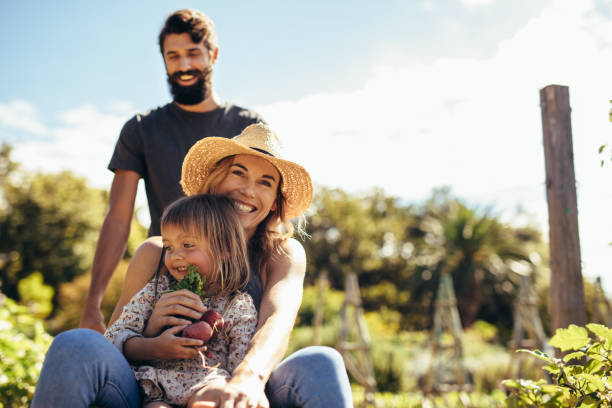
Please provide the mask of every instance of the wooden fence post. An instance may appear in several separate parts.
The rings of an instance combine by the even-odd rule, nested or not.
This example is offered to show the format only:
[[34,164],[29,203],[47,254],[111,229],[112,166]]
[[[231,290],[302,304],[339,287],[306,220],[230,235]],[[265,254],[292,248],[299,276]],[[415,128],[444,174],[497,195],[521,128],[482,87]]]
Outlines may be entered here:
[[547,202],[548,200],[551,283],[551,309],[553,330],[566,327],[570,324],[586,325],[586,310],[581,267],[577,212],[577,205],[573,157],[572,136],[568,86],[550,85],[540,90],[540,95],[545,156]]

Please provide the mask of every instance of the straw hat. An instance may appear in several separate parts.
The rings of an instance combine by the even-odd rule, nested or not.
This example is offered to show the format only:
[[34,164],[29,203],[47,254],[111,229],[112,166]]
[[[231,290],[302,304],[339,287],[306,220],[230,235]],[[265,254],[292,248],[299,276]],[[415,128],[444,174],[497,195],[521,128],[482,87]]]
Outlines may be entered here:
[[205,181],[220,160],[231,155],[246,154],[263,158],[275,166],[281,175],[281,192],[284,199],[284,211],[287,219],[295,218],[303,214],[310,205],[313,197],[313,189],[311,179],[307,171],[298,164],[283,159],[279,140],[275,132],[262,122],[248,126],[238,135],[230,139],[219,137],[207,137],[194,144],[188,152],[183,162],[181,184],[184,191],[187,195],[198,194]]

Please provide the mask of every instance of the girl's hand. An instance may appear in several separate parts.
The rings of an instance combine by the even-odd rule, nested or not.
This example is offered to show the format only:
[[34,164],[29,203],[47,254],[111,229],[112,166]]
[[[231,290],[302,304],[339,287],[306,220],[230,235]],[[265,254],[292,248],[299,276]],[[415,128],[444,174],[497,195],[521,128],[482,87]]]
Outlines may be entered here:
[[199,352],[203,352],[207,349],[202,340],[182,337],[179,336],[180,333],[187,325],[178,325],[170,328],[166,330],[159,336],[153,339],[155,342],[156,353],[160,359],[166,360],[181,359],[186,359],[195,357]]
[[185,325],[191,324],[190,320],[180,317],[182,316],[196,320],[199,320],[203,313],[206,309],[198,295],[186,289],[163,294],[155,305],[151,315],[143,332],[144,337],[154,337],[159,335],[166,326]]

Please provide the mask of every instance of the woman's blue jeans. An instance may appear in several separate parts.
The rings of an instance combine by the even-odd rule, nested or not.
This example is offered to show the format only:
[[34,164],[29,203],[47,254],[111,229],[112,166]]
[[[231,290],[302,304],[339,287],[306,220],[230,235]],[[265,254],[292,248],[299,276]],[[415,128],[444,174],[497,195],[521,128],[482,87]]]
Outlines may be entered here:
[[[118,349],[97,332],[86,329],[76,329],[62,333],[55,338],[47,354],[31,406],[32,408],[55,407],[87,407],[91,406],[121,408],[131,408],[140,407],[140,398],[138,386],[130,366]],[[331,348],[315,346],[300,350],[281,362],[273,372],[266,386],[266,391],[271,407],[352,407],[351,389],[342,358],[338,352]]]

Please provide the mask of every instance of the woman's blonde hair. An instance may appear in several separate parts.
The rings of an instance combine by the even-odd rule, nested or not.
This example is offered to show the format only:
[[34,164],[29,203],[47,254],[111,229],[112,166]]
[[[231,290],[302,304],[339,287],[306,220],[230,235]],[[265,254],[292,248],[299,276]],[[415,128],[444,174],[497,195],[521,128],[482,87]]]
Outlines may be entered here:
[[238,216],[233,207],[231,200],[225,197],[206,194],[201,194],[181,198],[169,205],[164,212],[161,219],[161,227],[172,225],[190,233],[207,243],[215,265],[213,269],[208,276],[204,287],[207,296],[225,296],[242,288],[247,285],[249,278],[248,260],[244,233]]
[[[295,229],[301,235],[306,235],[303,229],[304,220],[301,216],[296,227],[286,218],[284,208],[285,201],[281,191],[281,187],[283,180],[281,179],[278,185],[276,197],[276,208],[270,212],[266,218],[258,225],[255,232],[248,242],[248,254],[250,263],[252,267],[256,267],[258,271],[262,271],[272,256],[283,252],[282,245],[288,238],[292,237]],[[218,187],[225,178],[229,174],[235,155],[231,155],[220,160],[205,181],[200,190],[201,193],[212,194],[216,194]]]

